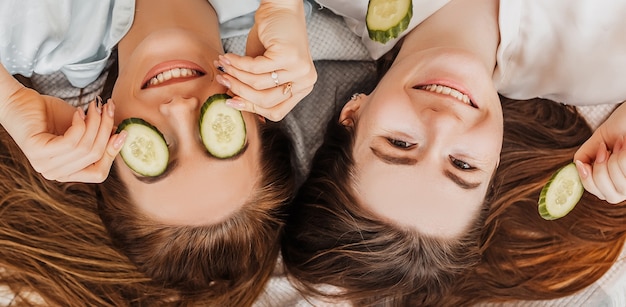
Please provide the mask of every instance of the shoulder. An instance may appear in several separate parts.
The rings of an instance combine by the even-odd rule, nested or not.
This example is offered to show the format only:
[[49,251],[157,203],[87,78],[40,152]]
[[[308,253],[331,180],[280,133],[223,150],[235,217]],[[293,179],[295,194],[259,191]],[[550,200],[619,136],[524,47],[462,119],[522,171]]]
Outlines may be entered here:
[[507,0],[500,2],[500,13],[499,17],[501,40],[497,53],[497,68],[493,79],[498,89],[504,95],[518,99],[541,97],[564,103],[578,105],[622,102],[626,97],[626,89],[619,84],[619,80],[626,80],[626,71],[615,67],[626,67],[626,45],[623,40],[626,21],[623,17],[626,13],[626,1],[604,1],[604,5],[586,0],[563,0],[547,1]]

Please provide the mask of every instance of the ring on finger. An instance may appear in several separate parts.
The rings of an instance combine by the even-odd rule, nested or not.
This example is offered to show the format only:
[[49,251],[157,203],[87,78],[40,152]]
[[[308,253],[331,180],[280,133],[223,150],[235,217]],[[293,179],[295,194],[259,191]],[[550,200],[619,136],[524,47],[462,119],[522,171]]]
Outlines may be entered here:
[[270,74],[270,76],[273,80],[276,88],[279,84],[278,75],[276,71],[272,71]]
[[292,82],[288,82],[284,84],[283,85],[283,95],[285,95],[289,93],[290,94],[291,94],[292,88]]

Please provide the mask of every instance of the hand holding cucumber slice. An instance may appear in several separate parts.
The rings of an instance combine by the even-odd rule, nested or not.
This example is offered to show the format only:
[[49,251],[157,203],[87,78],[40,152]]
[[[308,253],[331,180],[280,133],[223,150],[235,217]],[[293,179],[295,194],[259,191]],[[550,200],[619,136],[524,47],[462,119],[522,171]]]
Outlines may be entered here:
[[571,163],[563,167],[553,174],[546,185],[542,189],[538,203],[538,209],[541,217],[547,220],[552,220],[560,218],[568,214],[576,205],[582,196],[584,188],[578,174],[578,172],[574,163]]
[[201,108],[200,117],[200,132],[203,143],[210,154],[217,158],[224,159],[232,157],[239,153],[244,148],[246,141],[246,126],[241,112],[226,105],[225,101],[231,97],[226,94],[215,94],[207,99]]
[[413,10],[412,5],[412,0],[369,0],[366,18],[366,24],[368,31],[369,37],[373,40],[384,44],[390,40],[398,37],[400,33],[407,29],[411,19]]
[[125,129],[128,134],[120,153],[127,166],[137,173],[143,176],[152,177],[162,174],[166,169],[169,158],[169,149],[163,136],[154,126],[142,119],[138,118],[129,118],[122,121],[118,126],[116,134]]

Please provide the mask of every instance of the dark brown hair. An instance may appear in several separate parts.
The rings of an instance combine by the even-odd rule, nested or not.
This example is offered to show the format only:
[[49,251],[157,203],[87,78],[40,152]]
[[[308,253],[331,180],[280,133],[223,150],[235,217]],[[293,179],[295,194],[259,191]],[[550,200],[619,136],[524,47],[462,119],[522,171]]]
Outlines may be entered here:
[[276,123],[260,124],[260,138],[262,143],[260,172],[261,176],[260,184],[242,208],[220,223],[204,226],[175,226],[163,224],[148,218],[133,206],[128,193],[113,167],[110,176],[101,186],[103,200],[99,206],[100,215],[115,245],[143,272],[154,280],[155,284],[177,289],[182,297],[211,302],[218,305],[248,306],[259,295],[274,269],[279,252],[280,236],[283,226],[283,205],[291,201],[294,189],[294,179],[290,161],[290,143]]
[[[350,300],[357,305],[386,305],[390,306],[421,305],[435,305],[444,296],[458,273],[477,263],[479,259],[478,244],[481,226],[485,216],[485,209],[476,219],[461,238],[444,240],[426,236],[412,229],[402,228],[385,222],[360,206],[352,189],[353,163],[352,155],[353,129],[341,125],[336,118],[331,121],[323,144],[315,155],[310,175],[302,186],[290,208],[282,250],[285,265],[295,284],[308,295],[331,297]],[[318,288],[322,283],[341,288],[340,292],[332,295]]]

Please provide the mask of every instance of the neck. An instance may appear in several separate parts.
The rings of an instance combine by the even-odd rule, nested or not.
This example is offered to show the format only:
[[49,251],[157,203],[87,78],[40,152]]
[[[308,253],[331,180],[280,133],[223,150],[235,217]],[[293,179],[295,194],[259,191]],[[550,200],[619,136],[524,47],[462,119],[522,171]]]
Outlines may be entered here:
[[421,50],[444,47],[464,50],[475,54],[484,64],[486,69],[493,73],[496,63],[496,53],[499,42],[498,11],[498,0],[451,0],[450,2],[411,31],[405,38],[397,59]]
[[223,50],[220,37],[219,28],[219,24],[216,13],[207,0],[187,0],[183,1],[161,0],[136,0],[135,14],[133,24],[128,32],[122,39],[118,45],[118,49],[119,65],[122,66],[127,58],[135,48],[146,36],[155,31],[168,28],[183,28],[200,33],[209,40],[211,45],[217,50]]

